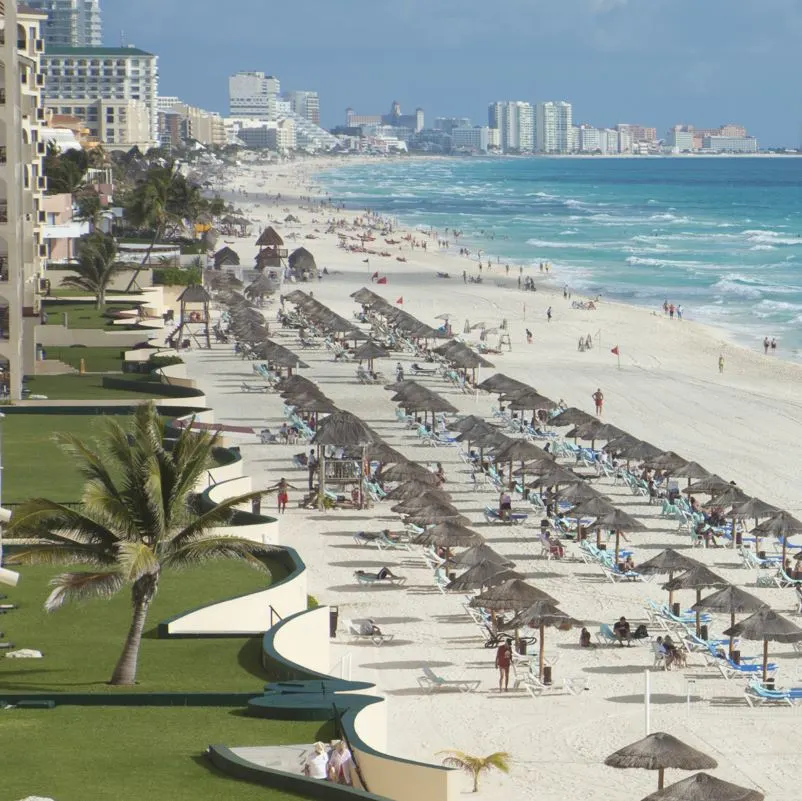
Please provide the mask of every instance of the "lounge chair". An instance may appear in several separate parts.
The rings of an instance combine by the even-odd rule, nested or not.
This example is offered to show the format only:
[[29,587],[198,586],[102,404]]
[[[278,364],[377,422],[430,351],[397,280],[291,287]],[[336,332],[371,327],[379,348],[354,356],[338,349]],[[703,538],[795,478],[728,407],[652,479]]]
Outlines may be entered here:
[[379,578],[377,573],[366,573],[365,571],[357,570],[354,575],[358,583],[369,586],[376,586],[380,585],[387,586],[402,586],[406,581],[406,577],[392,575],[384,578]]
[[357,532],[352,539],[359,545],[367,546],[368,545],[376,545],[376,542],[380,535],[376,533],[361,532]]
[[654,662],[653,667],[656,669],[660,669],[665,670],[667,667],[666,658],[666,654],[661,644],[656,641],[651,643],[654,656]]
[[584,691],[590,689],[587,677],[568,677],[563,679],[561,683],[555,684],[544,684],[536,674],[530,674],[522,680],[521,684],[532,697],[539,697],[543,695],[558,694],[564,694],[579,695]]
[[614,584],[623,581],[629,582],[634,581],[643,581],[644,577],[636,571],[622,571],[616,566],[603,563],[599,563],[605,577]]
[[247,393],[267,393],[271,391],[271,388],[265,385],[259,385],[249,384],[245,382],[241,382],[241,388],[242,392]]
[[422,669],[424,675],[418,678],[417,681],[420,687],[428,692],[432,692],[436,690],[451,690],[455,689],[463,693],[474,692],[478,689],[481,683],[480,680],[470,680],[446,679],[434,673],[429,666],[424,666]]
[[514,525],[520,525],[528,519],[528,515],[521,513],[509,513],[508,518],[504,520],[498,510],[490,506],[485,506],[483,513],[485,518],[488,523],[502,523]]
[[783,689],[767,689],[759,680],[750,680],[747,685],[744,692],[745,698],[750,707],[760,706],[764,704],[777,703],[792,706],[802,698],[802,687]]
[[607,645],[605,644],[613,645],[619,643],[619,639],[615,634],[610,626],[606,624],[601,624],[598,632],[596,632],[596,639],[600,645]]
[[343,621],[349,634],[354,640],[367,640],[378,646],[391,641],[395,635],[391,634],[384,634],[375,624],[372,619],[356,619]]
[[[716,661],[715,665],[725,679],[729,680],[738,675],[750,675],[752,676],[762,674],[763,669],[762,664],[738,664],[731,660],[726,653],[722,653]],[[776,663],[769,663],[766,671],[772,673],[777,671],[778,667]]]
[[384,532],[381,532],[377,535],[376,544],[380,550],[401,550],[410,551],[411,547],[409,543],[388,537]]

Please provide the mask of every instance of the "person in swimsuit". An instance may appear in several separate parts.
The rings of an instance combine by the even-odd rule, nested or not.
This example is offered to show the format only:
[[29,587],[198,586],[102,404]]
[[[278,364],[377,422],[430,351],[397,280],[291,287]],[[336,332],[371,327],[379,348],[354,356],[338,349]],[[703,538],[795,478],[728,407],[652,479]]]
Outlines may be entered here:
[[498,647],[495,659],[495,665],[499,671],[499,692],[508,690],[510,668],[512,660],[512,640],[508,638],[503,644]]
[[289,489],[297,489],[288,483],[286,479],[282,477],[278,483],[267,489],[267,491],[277,491],[277,507],[279,514],[283,514],[286,510],[286,507],[289,499],[288,492]]
[[592,395],[595,405],[596,414],[599,418],[602,416],[604,396],[600,388],[598,388],[596,392]]

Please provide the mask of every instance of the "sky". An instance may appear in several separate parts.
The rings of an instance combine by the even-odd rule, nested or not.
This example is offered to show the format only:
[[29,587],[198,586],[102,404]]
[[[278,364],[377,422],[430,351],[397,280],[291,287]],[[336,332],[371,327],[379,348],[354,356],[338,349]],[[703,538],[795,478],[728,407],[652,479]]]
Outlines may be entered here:
[[187,103],[227,113],[227,75],[240,70],[257,70],[280,77],[282,88],[319,91],[322,122],[327,128],[343,123],[346,106],[364,114],[386,113],[395,99],[406,113],[423,106],[428,128],[436,116],[469,116],[475,124],[486,124],[488,102],[499,100],[567,100],[573,104],[574,121],[605,127],[621,122],[654,126],[661,137],[672,124],[694,124],[698,129],[738,121],[759,138],[761,147],[799,145],[802,138],[802,104],[797,53],[802,36],[801,0],[413,0],[120,0],[102,0],[105,45],[116,46],[123,40],[160,56],[160,94],[180,96]]

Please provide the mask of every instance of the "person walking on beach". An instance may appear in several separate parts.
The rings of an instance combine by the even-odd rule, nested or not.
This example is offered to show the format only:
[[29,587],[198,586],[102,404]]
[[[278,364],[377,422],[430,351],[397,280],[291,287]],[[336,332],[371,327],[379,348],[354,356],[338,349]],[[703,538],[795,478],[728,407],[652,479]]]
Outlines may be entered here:
[[763,343],[764,350],[764,354],[768,355],[768,350],[770,342],[768,337],[765,337]]
[[532,338],[533,336],[531,331],[527,327],[526,332],[526,334],[527,344],[531,345],[532,343]]
[[664,301],[663,308],[664,314],[668,315],[669,305],[668,301],[666,298]]
[[596,415],[601,418],[603,410],[604,395],[599,387],[596,392],[592,396],[595,406]]
[[550,324],[552,317],[552,308],[553,307],[549,306],[546,313],[548,323],[549,322]]
[[718,363],[719,373],[723,375],[725,362],[723,354],[719,356]]
[[521,287],[521,283],[522,279],[520,273],[517,279],[518,290],[519,289],[520,291]]
[[463,280],[464,284],[467,284],[467,271],[463,270],[462,276],[463,274]]
[[673,321],[675,311],[675,307],[673,303],[669,305],[669,316]]
[[772,355],[776,355],[777,343],[776,338],[772,337],[770,344]]
[[505,642],[500,645],[497,650],[495,660],[495,665],[499,671],[499,692],[508,690],[510,668],[512,660],[512,640],[507,638]]
[[676,308],[677,319],[681,321],[682,319],[682,312],[683,312],[681,303],[680,305],[679,303]]
[[289,499],[288,494],[288,489],[297,489],[288,483],[286,479],[282,477],[276,484],[268,488],[267,492],[275,490],[277,491],[277,507],[279,514],[283,514],[286,510],[286,507]]

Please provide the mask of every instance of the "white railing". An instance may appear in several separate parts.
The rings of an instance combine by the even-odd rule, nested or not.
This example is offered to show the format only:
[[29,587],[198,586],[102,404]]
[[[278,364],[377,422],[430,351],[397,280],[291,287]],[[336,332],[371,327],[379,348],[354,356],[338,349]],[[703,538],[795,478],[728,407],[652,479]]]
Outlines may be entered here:
[[352,666],[352,654],[348,651],[332,666],[328,675],[335,676],[339,674],[340,679],[351,681]]

